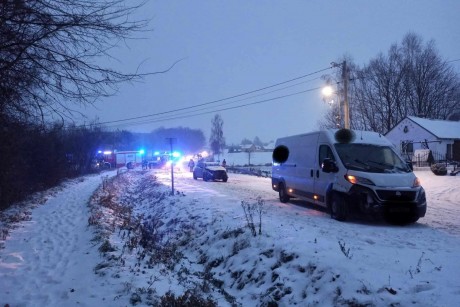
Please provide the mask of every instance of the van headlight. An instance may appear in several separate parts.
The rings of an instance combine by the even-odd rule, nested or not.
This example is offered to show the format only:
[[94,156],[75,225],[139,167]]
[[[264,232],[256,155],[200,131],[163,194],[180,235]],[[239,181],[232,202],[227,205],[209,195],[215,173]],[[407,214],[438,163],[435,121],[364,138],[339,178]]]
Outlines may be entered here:
[[411,187],[416,188],[414,187],[419,187],[421,186],[421,182],[419,178],[417,177],[414,179],[413,186]]
[[349,182],[353,184],[358,184],[371,185],[375,185],[372,181],[366,178],[361,177],[357,176],[349,175],[345,175],[345,179]]

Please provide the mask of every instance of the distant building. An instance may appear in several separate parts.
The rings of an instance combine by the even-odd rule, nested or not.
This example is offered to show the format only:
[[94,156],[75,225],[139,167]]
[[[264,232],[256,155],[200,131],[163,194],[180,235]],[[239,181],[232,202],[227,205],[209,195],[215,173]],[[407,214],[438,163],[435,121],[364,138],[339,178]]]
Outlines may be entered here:
[[257,146],[253,144],[245,144],[245,145],[240,145],[241,151],[246,152],[252,152],[256,151],[258,146]]
[[262,145],[249,144],[233,145],[227,146],[228,152],[229,153],[250,152],[269,152],[273,151],[275,143],[274,141],[270,141],[269,143],[266,143]]
[[264,145],[264,150],[267,151],[273,151],[275,147],[275,142],[273,141],[271,141],[265,144]]
[[398,123],[388,132],[385,135],[395,146],[404,157],[412,157],[415,151],[419,150],[429,149],[432,153],[449,160],[460,161],[460,121],[433,120],[411,116],[407,116]]

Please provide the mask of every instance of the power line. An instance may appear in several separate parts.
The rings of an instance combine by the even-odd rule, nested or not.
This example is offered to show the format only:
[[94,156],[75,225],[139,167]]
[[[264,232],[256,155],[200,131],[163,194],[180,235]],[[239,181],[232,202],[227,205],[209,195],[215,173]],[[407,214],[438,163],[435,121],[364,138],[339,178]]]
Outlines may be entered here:
[[457,62],[455,61],[460,61],[460,57],[459,59],[450,60],[445,63]]
[[[188,118],[202,115],[209,114],[216,112],[225,111],[245,107],[272,101],[301,94],[321,89],[321,87],[313,88],[293,93],[276,97],[266,99],[236,106],[224,108],[219,109],[210,111],[202,112],[196,114],[182,115],[172,115],[166,118],[145,120],[137,122],[123,124],[120,125],[126,127],[127,126],[147,124],[160,122],[164,121],[177,119]],[[121,126],[119,125],[113,125],[115,126],[108,126],[113,128]]]
[[[291,85],[278,89],[277,89],[264,93],[247,97],[233,101],[217,104],[219,105],[209,106],[205,106],[201,108],[187,111],[178,113],[177,114],[171,116],[175,116],[189,114],[200,111],[202,111],[213,108],[217,107],[221,107],[226,105],[235,104],[235,103],[247,100],[266,95],[276,92],[277,92],[290,88],[309,82],[316,80],[321,78],[315,78],[313,79],[312,79],[301,82]],[[164,120],[164,117],[159,119]],[[170,117],[166,117],[167,120]],[[148,119],[147,122],[149,121]]]
[[111,121],[102,122],[97,124],[102,125],[116,123],[146,118],[161,115],[163,115],[175,112],[180,111],[196,108],[202,106],[213,104],[224,101],[240,97],[246,95],[262,91],[271,88],[281,85],[313,75],[327,70],[332,69],[332,67],[328,67],[308,74],[275,84],[258,89],[239,94],[233,96],[220,99],[183,108],[180,108],[167,111],[140,116],[122,119]]

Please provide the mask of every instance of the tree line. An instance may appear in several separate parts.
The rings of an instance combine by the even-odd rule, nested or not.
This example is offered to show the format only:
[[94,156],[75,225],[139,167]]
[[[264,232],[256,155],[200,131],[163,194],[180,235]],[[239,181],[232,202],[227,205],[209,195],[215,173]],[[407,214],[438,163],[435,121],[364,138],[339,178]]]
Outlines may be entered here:
[[[351,129],[371,130],[385,134],[406,116],[415,116],[433,119],[450,120],[458,120],[460,113],[460,79],[458,74],[450,63],[442,58],[437,49],[433,40],[424,43],[421,37],[413,33],[409,33],[402,40],[400,44],[396,43],[392,45],[386,54],[380,53],[367,64],[361,67],[357,65],[350,59],[346,59],[349,69],[348,73],[349,81],[348,95],[350,108]],[[324,127],[336,127],[341,125],[341,114],[338,108],[333,107],[320,124]],[[339,99],[343,100],[343,82],[337,82],[338,87]],[[330,82],[334,78],[329,78]]]
[[98,127],[75,127],[63,129],[59,124],[45,129],[40,125],[27,124],[13,121],[3,121],[0,133],[0,170],[0,209],[4,209],[14,203],[22,200],[32,193],[50,188],[60,183],[64,179],[78,176],[89,172],[92,157],[91,151],[95,149],[100,141],[106,137]]
[[205,137],[201,130],[180,127],[176,128],[160,128],[148,133],[134,133],[127,131],[106,131],[97,124],[86,126],[74,126],[63,127],[57,124],[45,127],[41,126],[10,121],[2,123],[0,134],[0,170],[0,209],[5,209],[13,203],[23,200],[29,195],[35,192],[45,190],[60,183],[65,179],[72,178],[98,171],[92,167],[98,150],[138,150],[142,148],[156,150],[169,150],[169,144],[165,139],[169,137],[175,137],[174,148],[187,152],[197,152],[205,146]]

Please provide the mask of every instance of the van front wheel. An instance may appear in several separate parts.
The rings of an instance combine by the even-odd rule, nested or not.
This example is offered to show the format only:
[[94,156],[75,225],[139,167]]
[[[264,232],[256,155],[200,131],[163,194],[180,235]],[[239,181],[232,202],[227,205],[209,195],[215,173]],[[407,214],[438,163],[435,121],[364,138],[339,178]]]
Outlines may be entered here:
[[344,221],[347,219],[348,215],[348,207],[344,199],[343,200],[343,195],[337,194],[339,193],[333,193],[332,198],[330,206],[330,210],[331,218],[332,218],[339,221]]
[[279,187],[279,198],[282,203],[287,203],[289,201],[290,197],[287,195],[286,190],[284,184],[280,184]]

